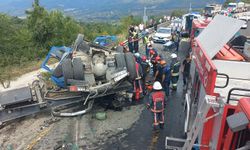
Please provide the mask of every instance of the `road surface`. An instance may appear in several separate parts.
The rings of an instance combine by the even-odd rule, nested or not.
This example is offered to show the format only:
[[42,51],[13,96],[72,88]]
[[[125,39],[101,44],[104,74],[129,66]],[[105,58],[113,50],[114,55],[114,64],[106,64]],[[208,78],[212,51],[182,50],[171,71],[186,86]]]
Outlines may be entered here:
[[[125,138],[120,138],[114,137],[106,143],[106,145],[102,148],[106,150],[125,150],[130,149],[128,150],[153,149],[159,150],[165,149],[165,140],[166,136],[174,137],[179,138],[184,138],[184,120],[185,118],[183,102],[184,102],[184,95],[182,79],[182,75],[181,75],[178,83],[178,87],[177,92],[171,92],[166,105],[165,118],[165,125],[163,130],[153,130],[152,123],[152,115],[150,111],[145,108],[144,109],[139,119],[131,128],[124,132],[119,134],[126,134]],[[188,42],[182,40],[178,55],[182,63],[182,61],[188,52],[189,46]],[[162,50],[162,44],[155,44],[154,47],[160,51],[169,63],[169,57],[171,54],[171,52],[166,52]],[[147,101],[146,97],[143,102]]]
[[247,29],[242,29],[240,30],[240,34],[244,35],[245,36],[250,37],[250,21],[249,19]]

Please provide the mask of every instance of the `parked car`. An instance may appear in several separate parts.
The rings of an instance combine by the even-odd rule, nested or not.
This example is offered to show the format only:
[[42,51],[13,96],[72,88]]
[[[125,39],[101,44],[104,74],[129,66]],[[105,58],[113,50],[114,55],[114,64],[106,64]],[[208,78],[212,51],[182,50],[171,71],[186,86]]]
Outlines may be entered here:
[[165,43],[171,39],[171,28],[160,27],[157,31],[153,37],[153,41],[156,43]]
[[248,23],[248,21],[244,19],[239,19],[245,22],[241,27],[241,29],[247,29]]
[[239,20],[241,20],[245,22],[245,23],[246,24],[242,25],[241,29],[246,29],[248,25],[248,20],[249,22],[250,17],[246,16],[241,16],[243,17],[239,17]]
[[94,43],[100,45],[100,46],[109,47],[114,46],[117,41],[117,37],[116,36],[112,36],[106,35],[108,36],[99,36],[95,38]]

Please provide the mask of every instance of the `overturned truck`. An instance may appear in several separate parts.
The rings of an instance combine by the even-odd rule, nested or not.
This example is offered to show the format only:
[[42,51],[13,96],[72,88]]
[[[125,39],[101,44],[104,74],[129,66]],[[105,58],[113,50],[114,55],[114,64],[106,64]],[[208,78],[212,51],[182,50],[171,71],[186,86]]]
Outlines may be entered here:
[[[0,93],[0,124],[14,119],[33,114],[46,110],[50,110],[54,116],[74,116],[81,115],[87,112],[92,108],[94,101],[104,97],[109,96],[108,99],[115,107],[121,107],[122,102],[127,97],[132,95],[128,92],[132,86],[131,82],[137,77],[134,57],[132,53],[122,53],[122,47],[117,46],[116,50],[112,50],[87,42],[83,40],[83,35],[78,35],[77,39],[72,47],[52,47],[50,51],[42,65],[42,68],[46,70],[50,73],[50,79],[55,83],[56,88],[49,89],[46,82],[42,76],[38,76],[38,80],[35,80],[32,85]],[[51,58],[55,58],[59,61],[52,70],[47,64]],[[69,109],[73,107],[77,107],[79,108]]]

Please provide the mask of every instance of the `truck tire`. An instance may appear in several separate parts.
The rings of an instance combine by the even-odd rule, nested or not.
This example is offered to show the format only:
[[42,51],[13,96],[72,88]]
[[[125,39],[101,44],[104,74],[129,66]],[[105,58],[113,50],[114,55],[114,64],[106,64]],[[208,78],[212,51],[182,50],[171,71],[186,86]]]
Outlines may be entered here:
[[130,80],[133,80],[137,77],[135,65],[136,64],[135,61],[133,54],[129,52],[130,53],[125,53],[126,66],[129,73],[129,76]]
[[126,63],[125,58],[123,53],[118,53],[120,54],[115,54],[115,58],[117,67],[118,68],[122,69],[126,67]]
[[74,79],[79,80],[84,80],[84,71],[83,64],[80,58],[74,58],[72,63],[73,67],[73,71]]
[[117,46],[116,49],[117,52],[123,53],[124,49],[123,46]]
[[73,79],[73,69],[72,65],[71,60],[70,58],[66,58],[62,63],[62,70],[64,78],[65,85],[67,85],[67,80],[69,79]]
[[62,64],[58,64],[54,70],[53,71],[53,75],[52,73],[53,76],[58,78],[63,76],[62,68]]
[[84,52],[88,52],[90,49],[90,47],[87,42],[83,41],[78,45],[78,49],[79,49]]

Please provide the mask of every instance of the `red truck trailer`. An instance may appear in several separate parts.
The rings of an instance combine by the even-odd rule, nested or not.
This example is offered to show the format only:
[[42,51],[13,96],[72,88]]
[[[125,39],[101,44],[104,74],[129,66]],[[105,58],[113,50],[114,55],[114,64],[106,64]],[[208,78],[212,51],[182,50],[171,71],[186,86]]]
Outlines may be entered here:
[[[193,56],[190,73],[191,78],[190,83],[185,96],[185,106],[186,116],[184,129],[187,136],[187,139],[181,139],[169,137],[166,137],[165,149],[190,149],[195,148],[203,150],[218,150],[241,149],[249,146],[250,125],[249,121],[250,109],[250,63],[246,57],[235,49],[234,50],[241,56],[245,58],[241,60],[228,60],[217,58],[216,55],[227,46],[243,23],[241,21],[231,18],[225,16],[217,15],[198,36],[198,37],[194,39],[192,47],[192,56]],[[183,143],[177,146],[176,147],[176,142]]]

